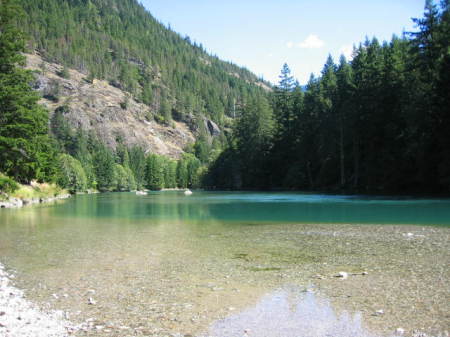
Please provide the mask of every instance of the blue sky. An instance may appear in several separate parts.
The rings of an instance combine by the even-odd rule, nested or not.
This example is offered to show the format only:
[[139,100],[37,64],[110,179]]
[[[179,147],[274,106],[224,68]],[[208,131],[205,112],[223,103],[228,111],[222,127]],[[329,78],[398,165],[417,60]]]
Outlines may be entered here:
[[311,72],[319,73],[329,53],[334,57],[337,63],[340,53],[351,53],[352,45],[364,41],[366,36],[370,38],[375,36],[380,40],[390,40],[393,34],[401,35],[403,31],[413,31],[412,17],[422,17],[425,0],[141,0],[144,6],[159,20],[181,34],[190,36],[192,40],[202,44],[210,52],[225,60],[244,66],[259,76],[274,83],[278,82],[278,76],[283,63],[288,63],[295,77],[303,84],[307,81]]

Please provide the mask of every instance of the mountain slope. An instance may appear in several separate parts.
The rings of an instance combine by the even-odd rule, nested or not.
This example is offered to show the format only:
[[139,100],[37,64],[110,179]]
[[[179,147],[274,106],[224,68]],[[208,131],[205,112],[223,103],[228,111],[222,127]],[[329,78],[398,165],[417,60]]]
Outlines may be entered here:
[[63,66],[45,61],[38,55],[27,55],[27,68],[36,72],[36,80],[35,89],[39,91],[43,97],[40,102],[49,110],[51,120],[55,113],[60,113],[73,129],[80,128],[89,133],[93,133],[111,148],[116,148],[117,140],[121,139],[127,147],[140,146],[148,152],[167,156],[173,158],[179,158],[188,144],[195,142],[194,136],[186,124],[179,122],[172,122],[168,125],[162,125],[156,122],[151,118],[152,114],[149,107],[144,104],[137,102],[120,89],[112,86],[105,81],[95,80],[91,83],[87,82],[84,74],[72,69],[66,69],[68,79],[61,77]]
[[[17,0],[27,14],[21,24],[31,37],[30,49],[39,51],[45,60],[71,67],[92,78],[102,79],[119,88],[130,93],[137,101],[147,105],[156,116],[158,121],[168,123],[173,118],[180,121],[192,120],[192,116],[200,116],[204,115],[222,127],[227,125],[228,116],[233,116],[236,105],[257,93],[267,90],[267,86],[249,71],[207,54],[202,47],[191,43],[188,37],[184,38],[162,25],[135,0]],[[199,123],[198,127],[202,128],[203,123]]]

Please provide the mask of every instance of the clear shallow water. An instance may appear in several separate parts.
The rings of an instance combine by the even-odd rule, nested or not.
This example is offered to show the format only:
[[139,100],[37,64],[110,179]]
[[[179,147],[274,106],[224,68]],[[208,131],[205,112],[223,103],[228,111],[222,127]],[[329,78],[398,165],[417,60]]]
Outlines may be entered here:
[[360,313],[353,316],[347,313],[336,314],[328,301],[318,297],[313,292],[301,292],[300,289],[280,289],[264,296],[255,306],[244,311],[213,323],[208,335],[218,337],[241,336],[276,337],[296,337],[300,336],[309,337],[376,337],[363,328]]
[[[263,329],[274,329],[272,323],[290,321],[295,329],[311,328],[295,325],[298,317],[318,320],[316,326],[341,327],[348,337],[353,331],[364,333],[363,323],[390,335],[398,327],[433,327],[437,332],[446,327],[449,288],[443,280],[448,280],[450,200],[417,200],[316,195],[289,193],[230,193],[194,191],[194,195],[187,197],[181,192],[154,192],[142,197],[131,193],[118,193],[76,196],[70,200],[13,210],[0,210],[0,261],[18,272],[18,286],[29,290],[28,294],[39,303],[70,312],[73,320],[78,323],[94,316],[96,325],[111,326],[111,336],[145,335],[150,336],[166,336],[178,333],[200,336],[211,329],[219,337],[225,329],[241,329],[245,322]],[[322,298],[331,298],[335,314],[327,303],[301,297],[294,291],[276,292],[287,285],[306,287],[319,284]],[[333,277],[340,270],[356,273],[345,281]],[[274,318],[265,325],[254,318],[256,312]],[[371,315],[377,309],[384,309],[386,313],[382,318]],[[88,305],[89,296],[95,297],[96,305]],[[356,312],[362,313],[361,320],[353,318]],[[92,331],[87,336],[99,336],[98,332]],[[351,316],[342,316],[343,311],[351,312]],[[368,276],[361,276],[361,271],[369,271]],[[401,224],[395,226],[369,224]],[[408,226],[402,224],[418,224],[422,226]]]
[[196,192],[191,196],[187,197],[181,192],[151,192],[146,196],[136,196],[130,193],[103,194],[86,196],[79,196],[53,210],[55,216],[95,217],[100,218],[149,219],[156,222],[170,220],[206,223],[212,221],[226,223],[333,223],[366,224],[409,224],[450,226],[450,199],[398,199],[378,197],[346,196],[308,194],[282,193]]

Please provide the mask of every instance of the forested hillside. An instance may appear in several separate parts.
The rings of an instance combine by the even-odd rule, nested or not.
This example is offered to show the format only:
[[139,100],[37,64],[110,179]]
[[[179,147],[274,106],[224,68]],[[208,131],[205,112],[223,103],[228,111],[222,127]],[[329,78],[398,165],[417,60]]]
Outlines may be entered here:
[[[34,179],[54,181],[73,191],[90,189],[109,190],[132,190],[136,188],[193,187],[248,189],[294,189],[350,192],[403,193],[450,193],[450,6],[448,0],[442,0],[439,6],[427,0],[423,19],[414,19],[418,30],[382,43],[374,37],[355,47],[351,61],[341,57],[337,64],[330,55],[319,77],[311,76],[305,89],[291,75],[288,65],[283,66],[279,84],[273,91],[248,71],[207,54],[203,48],[160,24],[135,0],[1,0],[0,58],[2,90],[0,97],[0,171],[24,183]],[[31,68],[37,81],[34,88],[40,90],[50,111],[50,115],[37,104],[39,97],[31,90],[32,72],[23,70],[24,58],[18,52],[35,51],[45,60]],[[155,151],[159,146],[144,146],[138,141],[147,138],[146,132],[155,132],[156,124],[166,129],[151,139],[158,142],[165,133],[179,132],[177,144],[166,151]],[[186,123],[192,130],[183,132],[173,120]],[[156,155],[162,153],[170,155],[172,159]],[[114,128],[104,127],[104,123],[114,124]],[[128,134],[137,140],[129,142]]]
[[250,102],[241,110],[235,127],[232,145],[219,157],[211,167],[206,184],[216,188],[273,188],[353,192],[404,193],[417,192],[450,193],[450,6],[448,0],[441,1],[440,7],[427,0],[423,19],[414,19],[418,30],[401,38],[393,37],[391,41],[381,43],[375,38],[366,41],[354,49],[352,61],[341,57],[337,65],[330,55],[319,77],[311,76],[305,91],[296,84],[287,65],[283,67],[279,85],[267,102],[265,97]]
[[[246,71],[208,56],[202,49],[191,45],[158,23],[135,1],[30,1],[0,0],[0,162],[0,197],[5,198],[19,186],[10,179],[27,184],[34,180],[56,183],[72,192],[91,190],[110,191],[123,191],[147,188],[158,189],[165,187],[197,187],[202,168],[210,159],[213,145],[218,150],[227,138],[209,118],[216,118],[219,123],[225,120],[224,109],[208,109],[218,95],[239,104],[244,97],[263,90],[250,82],[257,79]],[[198,77],[182,90],[172,80],[172,76]],[[185,125],[172,121],[172,116],[187,122],[197,135],[197,143]],[[164,67],[149,59],[157,54],[164,63]],[[45,60],[36,55],[23,55],[36,50]],[[228,80],[219,82],[214,76],[222,76]],[[194,59],[206,64],[192,66]],[[227,71],[235,71],[234,75],[228,75]]]
[[22,26],[31,38],[29,45],[29,50],[37,50],[47,60],[74,68],[86,74],[90,78],[106,79],[112,84],[132,94],[133,97],[151,107],[161,122],[169,122],[173,117],[177,120],[187,120],[192,116],[205,115],[221,126],[228,124],[226,116],[233,116],[235,106],[250,96],[261,90],[259,86],[265,86],[253,74],[246,70],[207,54],[201,45],[192,44],[189,37],[183,37],[162,25],[141,5],[135,0],[18,0],[26,13]]

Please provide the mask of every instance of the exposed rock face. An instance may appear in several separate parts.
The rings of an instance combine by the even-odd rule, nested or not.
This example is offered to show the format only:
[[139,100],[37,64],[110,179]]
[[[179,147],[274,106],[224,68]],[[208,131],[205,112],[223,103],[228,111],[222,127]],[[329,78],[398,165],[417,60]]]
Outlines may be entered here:
[[90,84],[86,79],[86,75],[74,70],[69,70],[70,78],[66,79],[58,75],[62,68],[60,65],[43,61],[39,55],[27,55],[27,69],[36,70],[37,81],[35,89],[41,92],[44,97],[40,102],[47,107],[51,114],[59,107],[65,105],[69,108],[64,115],[71,126],[75,128],[80,127],[87,131],[91,130],[110,147],[114,148],[118,137],[122,138],[127,146],[140,145],[148,152],[164,155],[174,158],[179,158],[183,152],[183,148],[189,143],[195,142],[194,136],[186,124],[174,121],[172,126],[166,126],[158,124],[150,117],[154,114],[148,106],[137,102],[120,89],[112,86],[105,81],[95,80]]
[[206,119],[204,120],[206,131],[207,129],[212,137],[220,135],[221,132],[220,129],[217,124],[212,121],[208,119]]

